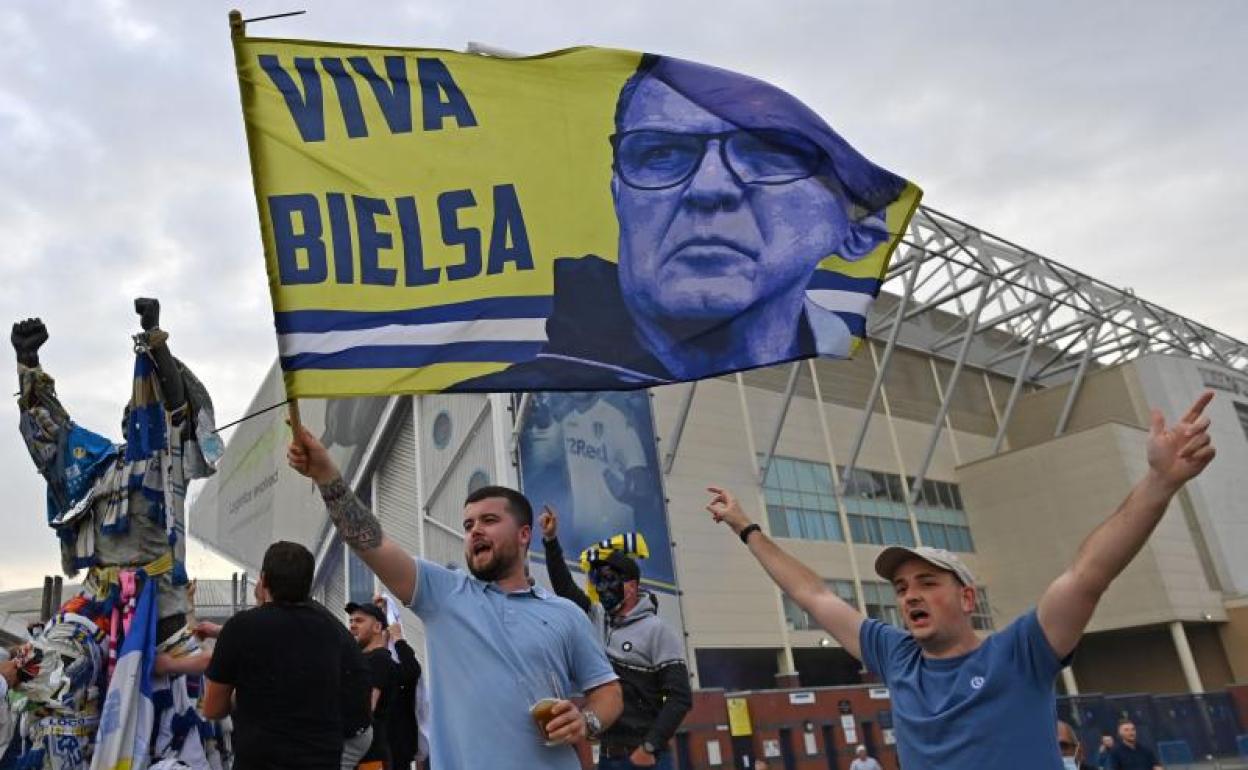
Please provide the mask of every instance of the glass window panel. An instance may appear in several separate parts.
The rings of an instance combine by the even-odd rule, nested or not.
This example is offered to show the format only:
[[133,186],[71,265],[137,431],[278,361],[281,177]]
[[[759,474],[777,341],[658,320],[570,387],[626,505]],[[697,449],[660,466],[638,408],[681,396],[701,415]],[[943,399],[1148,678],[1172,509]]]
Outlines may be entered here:
[[806,627],[806,613],[788,596],[782,596],[785,617],[788,627],[792,630],[804,630]]
[[877,518],[867,518],[866,520],[868,537],[870,542],[874,544],[883,544],[883,538],[880,529],[880,520]]
[[919,535],[924,545],[929,546],[935,546],[933,535],[931,531],[932,525],[926,522],[920,520],[918,524]]
[[813,468],[813,464],[808,462],[795,462],[798,484],[798,488],[804,492],[815,492],[818,488],[815,479]]
[[768,513],[768,521],[771,534],[776,537],[790,537],[784,508],[780,506],[768,505],[767,509]]
[[951,495],[951,485],[945,482],[937,482],[936,485],[939,495],[940,505],[947,509],[951,509],[955,508]]
[[913,531],[908,522],[906,522],[904,527],[900,530],[900,544],[910,547],[914,547],[915,545]]
[[822,514],[814,510],[805,509],[802,513],[803,523],[803,530],[806,538],[816,540],[826,540],[827,538],[822,525]]
[[822,508],[821,501],[818,495],[812,493],[802,492],[800,495],[801,503],[802,507],[812,510],[819,510]]
[[888,495],[886,476],[885,473],[873,471],[871,473],[873,496],[878,499],[885,499]]
[[[777,460],[773,458],[773,462],[768,466],[766,475],[763,486],[777,489],[780,487],[780,483]],[[759,458],[760,464],[762,458]]]
[[817,491],[829,495],[834,494],[831,475],[829,467],[823,464],[814,464],[812,467],[815,478]]
[[805,535],[802,525],[800,510],[793,508],[786,508],[786,520],[788,529],[791,537],[796,538],[803,538]]
[[831,514],[824,514],[824,526],[830,540],[842,542],[845,540],[840,521],[838,516]]
[[778,465],[778,471],[781,487],[787,490],[797,490],[797,483],[796,469],[790,460],[783,458],[773,458],[773,463]]
[[782,493],[784,504],[789,507],[799,507],[802,503],[802,498],[801,493],[795,490],[786,489]]
[[764,488],[764,498],[766,503],[770,505],[782,504],[783,500],[783,494],[778,490],[770,488]]
[[935,506],[939,505],[939,496],[937,491],[935,482],[931,480],[925,480],[923,484],[924,496],[925,504],[931,506]]
[[890,519],[880,519],[880,525],[881,533],[884,544],[892,544],[897,542],[896,525],[894,521]]
[[887,479],[887,487],[889,499],[895,502],[904,504],[905,499],[900,477],[896,474],[888,474]]
[[956,484],[951,484],[951,494],[955,508],[959,510],[966,510],[960,494],[960,487]]
[[852,514],[848,516],[850,527],[853,537],[854,542],[859,543],[866,543],[870,542],[866,534],[865,527],[865,521],[862,516]]

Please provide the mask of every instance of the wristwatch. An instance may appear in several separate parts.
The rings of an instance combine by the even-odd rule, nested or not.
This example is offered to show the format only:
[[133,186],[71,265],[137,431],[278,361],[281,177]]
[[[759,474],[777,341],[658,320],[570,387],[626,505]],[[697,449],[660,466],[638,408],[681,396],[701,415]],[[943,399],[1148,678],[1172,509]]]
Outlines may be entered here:
[[644,740],[640,747],[647,753],[653,756],[657,755],[658,751],[657,747],[648,740]]
[[582,711],[582,714],[585,719],[588,737],[595,738],[599,736],[603,729],[601,721],[597,714],[592,710],[587,708]]

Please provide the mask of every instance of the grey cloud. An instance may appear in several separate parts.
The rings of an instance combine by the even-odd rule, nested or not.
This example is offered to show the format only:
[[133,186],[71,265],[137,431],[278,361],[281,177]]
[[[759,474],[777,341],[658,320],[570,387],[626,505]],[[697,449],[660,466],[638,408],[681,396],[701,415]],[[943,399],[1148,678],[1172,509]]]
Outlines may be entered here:
[[[309,2],[306,16],[254,25],[251,34],[460,49],[469,39],[529,53],[581,44],[609,45],[672,54],[742,71],[779,83],[806,101],[867,155],[924,186],[929,204],[1246,340],[1248,317],[1241,309],[1248,283],[1239,245],[1240,210],[1248,195],[1248,114],[1242,32],[1248,25],[1248,5],[1227,0],[1190,4],[1140,2],[1001,4],[978,2],[760,2],[590,4],[559,0],[520,3],[483,0],[458,4],[357,4]],[[0,144],[6,151],[0,170],[0,317],[46,316],[53,332],[45,357],[65,399],[84,424],[115,436],[129,376],[128,336],[136,325],[128,303],[138,293],[161,296],[175,347],[212,389],[222,421],[241,415],[276,350],[226,19],[227,3],[113,2],[7,5],[0,13]],[[0,555],[0,587],[32,584],[56,566],[56,542],[42,522],[42,487],[12,426],[0,446],[8,506]],[[249,17],[291,9],[276,0],[246,4]]]

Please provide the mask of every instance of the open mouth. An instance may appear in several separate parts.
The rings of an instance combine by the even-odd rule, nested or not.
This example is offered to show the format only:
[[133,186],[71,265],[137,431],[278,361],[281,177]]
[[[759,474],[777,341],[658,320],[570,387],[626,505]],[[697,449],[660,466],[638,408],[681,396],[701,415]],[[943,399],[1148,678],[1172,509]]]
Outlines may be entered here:
[[909,611],[907,615],[911,625],[926,625],[930,620],[930,614],[925,610],[916,608]]
[[491,544],[485,541],[478,541],[471,546],[471,553],[473,557],[488,552],[493,549]]

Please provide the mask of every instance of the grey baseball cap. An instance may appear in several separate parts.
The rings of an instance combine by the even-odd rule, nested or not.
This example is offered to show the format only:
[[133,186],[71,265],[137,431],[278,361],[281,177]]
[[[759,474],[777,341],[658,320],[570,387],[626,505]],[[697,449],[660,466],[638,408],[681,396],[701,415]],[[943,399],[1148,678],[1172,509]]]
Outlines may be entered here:
[[884,549],[877,558],[874,565],[876,573],[881,577],[891,582],[895,572],[900,565],[911,559],[917,558],[952,574],[965,586],[975,586],[975,579],[972,573],[959,557],[947,550],[925,546],[913,547],[891,546]]

